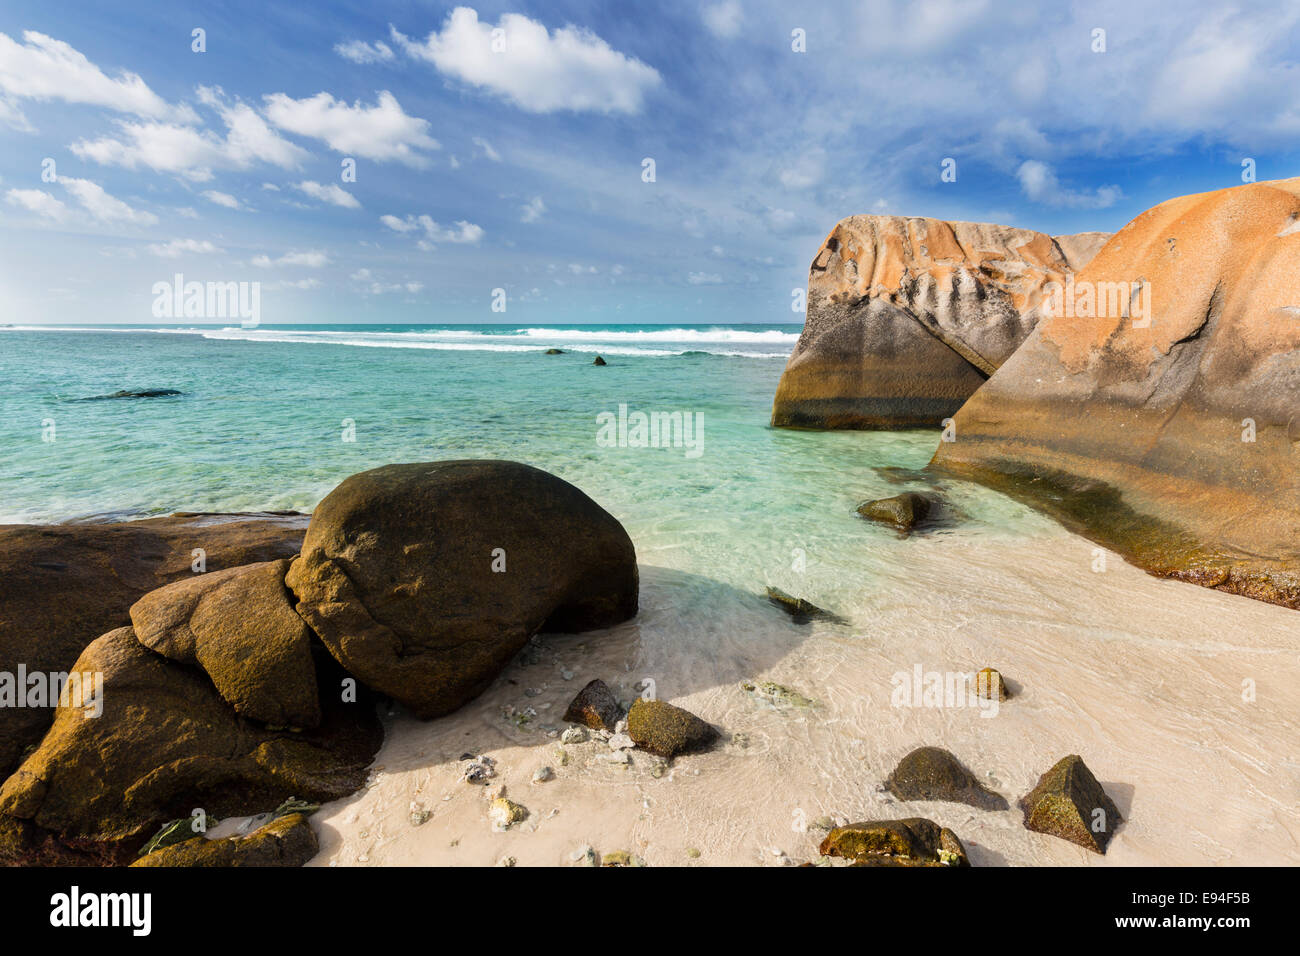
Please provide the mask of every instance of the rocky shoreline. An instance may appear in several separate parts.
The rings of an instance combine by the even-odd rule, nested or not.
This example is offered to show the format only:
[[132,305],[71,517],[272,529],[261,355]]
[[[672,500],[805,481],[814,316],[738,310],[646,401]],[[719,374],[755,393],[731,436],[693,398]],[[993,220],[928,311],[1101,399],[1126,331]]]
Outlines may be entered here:
[[[935,472],[973,479],[1029,503],[1157,576],[1172,578],[1300,609],[1300,269],[1300,178],[1175,198],[1143,213],[1114,235],[1065,254],[1068,243],[1001,227],[858,216],[838,224],[810,268],[808,325],[778,387],[772,424],[811,427],[889,428],[930,425],[941,429],[931,467]],[[852,414],[828,411],[848,404],[861,410]]]

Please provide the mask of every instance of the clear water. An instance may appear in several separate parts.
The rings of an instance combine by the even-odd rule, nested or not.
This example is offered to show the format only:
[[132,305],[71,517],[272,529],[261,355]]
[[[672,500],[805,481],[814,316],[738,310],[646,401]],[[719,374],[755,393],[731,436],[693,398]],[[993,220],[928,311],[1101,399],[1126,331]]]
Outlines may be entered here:
[[[799,327],[344,328],[292,329],[0,330],[0,521],[56,521],[93,516],[134,517],[178,511],[308,509],[347,475],[386,463],[468,457],[526,461],[572,481],[624,523],[637,547],[643,583],[640,615],[606,635],[554,638],[548,663],[527,668],[516,661],[491,690],[453,717],[394,731],[379,761],[390,776],[355,808],[324,814],[330,861],[380,860],[370,819],[391,819],[393,861],[429,862],[453,844],[429,824],[429,846],[409,839],[408,790],[453,765],[469,736],[514,762],[523,789],[546,736],[503,720],[502,707],[548,706],[560,714],[576,681],[600,677],[629,692],[634,677],[653,676],[661,694],[754,741],[701,759],[705,772],[695,787],[662,790],[648,824],[642,794],[616,806],[575,783],[567,819],[604,820],[610,845],[627,845],[627,833],[650,826],[669,863],[706,837],[678,830],[707,823],[719,861],[771,859],[762,846],[793,844],[789,823],[794,810],[866,819],[898,814],[878,786],[903,752],[926,743],[949,747],[1014,800],[1063,754],[1082,753],[1130,820],[1105,858],[1023,829],[1017,810],[975,816],[960,804],[911,807],[959,831],[979,863],[1293,863],[1300,858],[1300,765],[1293,758],[1300,643],[1295,612],[1144,575],[1110,554],[1102,574],[1092,545],[995,492],[921,474],[938,440],[937,433],[800,432],[768,427],[772,396]],[[915,669],[968,672],[992,664],[1020,690],[992,721],[969,709],[899,708],[892,703],[893,675]],[[698,413],[704,421],[703,449],[606,447],[598,442],[598,415],[630,411]],[[947,518],[931,531],[906,538],[856,517],[860,500],[925,487],[943,496]],[[737,681],[764,678],[784,682],[822,703],[814,715],[796,720],[755,710]],[[849,623],[797,626],[761,598],[766,585],[778,586],[840,614]],[[540,842],[510,850],[523,861],[558,862],[585,836],[560,828],[545,856]],[[95,401],[78,399],[144,388],[175,388],[179,397]],[[477,828],[479,810],[471,806],[447,826]],[[1243,707],[1241,685],[1258,681],[1258,701]],[[746,808],[718,820],[720,806]]]

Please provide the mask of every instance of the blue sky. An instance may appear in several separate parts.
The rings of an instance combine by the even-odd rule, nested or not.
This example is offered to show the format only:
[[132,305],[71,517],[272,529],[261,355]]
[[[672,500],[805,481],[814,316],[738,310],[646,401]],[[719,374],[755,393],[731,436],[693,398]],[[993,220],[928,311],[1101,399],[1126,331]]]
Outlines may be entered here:
[[[1253,159],[1260,181],[1300,172],[1300,3],[1230,6],[1218,2],[1025,4],[951,0],[806,4],[733,0],[699,3],[341,3],[69,4],[48,2],[0,4],[0,321],[13,324],[152,323],[152,285],[180,271],[189,280],[261,282],[263,323],[792,322],[791,290],[805,285],[808,262],[836,220],[860,212],[999,222],[1052,233],[1114,229],[1166,197],[1241,183],[1243,158]],[[494,288],[506,289],[507,312],[490,311]],[[956,160],[956,181],[941,181],[944,159]],[[342,180],[343,160],[356,160],[356,182]],[[205,52],[193,52],[193,29],[205,30]],[[644,158],[655,160],[655,182],[643,182]]]

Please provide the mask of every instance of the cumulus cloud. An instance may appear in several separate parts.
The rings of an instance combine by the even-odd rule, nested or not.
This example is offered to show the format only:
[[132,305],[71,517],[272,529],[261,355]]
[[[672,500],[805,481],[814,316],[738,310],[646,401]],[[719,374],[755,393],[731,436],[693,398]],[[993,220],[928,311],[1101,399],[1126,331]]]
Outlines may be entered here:
[[324,251],[316,250],[292,251],[274,260],[265,254],[254,257],[251,261],[252,265],[261,268],[267,268],[287,266],[314,268],[322,268],[330,262],[328,256]]
[[[459,6],[450,13],[440,31],[432,31],[423,42],[413,41],[392,28],[392,40],[411,57],[430,63],[445,76],[496,95],[529,112],[582,111],[635,114],[641,111],[646,93],[661,83],[659,71],[639,60],[617,51],[593,32],[569,24],[552,32],[543,24],[520,14],[503,14],[496,26],[479,20],[476,10]],[[505,48],[497,53],[493,48],[493,29],[500,29]]]
[[133,169],[143,166],[159,172],[172,173],[197,182],[210,181],[214,169],[247,169],[258,162],[295,170],[310,154],[282,137],[251,107],[241,102],[228,103],[219,88],[200,87],[198,93],[201,101],[216,111],[226,126],[224,137],[207,130],[172,123],[123,121],[119,123],[119,135],[79,141],[71,145],[72,152],[81,159]]
[[6,34],[0,32],[0,91],[12,100],[29,99],[41,102],[55,100],[105,107],[115,111],[155,119],[169,119],[192,122],[197,118],[188,107],[171,105],[151,90],[139,75],[124,70],[112,78],[69,44],[31,30],[23,32],[23,42],[19,43]]
[[60,176],[57,181],[66,188],[90,214],[96,220],[107,223],[120,223],[146,225],[156,224],[159,220],[152,213],[136,210],[125,202],[109,194],[97,184],[88,180]]
[[372,44],[359,40],[338,43],[334,47],[334,51],[343,58],[357,64],[369,64],[392,61],[396,55],[389,46],[382,42]]
[[165,258],[178,258],[185,253],[196,254],[211,254],[223,251],[208,240],[182,239],[176,238],[164,244],[150,244],[147,248],[153,255]]
[[304,181],[294,184],[294,188],[315,199],[344,208],[356,209],[361,207],[360,202],[351,194],[336,184],[323,184],[313,181]]
[[359,156],[381,162],[396,161],[414,167],[428,166],[428,159],[419,151],[441,149],[439,142],[428,134],[429,121],[406,114],[395,96],[390,91],[379,91],[375,106],[365,106],[359,100],[351,105],[324,92],[302,99],[295,99],[281,92],[264,96],[266,117],[276,126],[291,133],[320,140],[337,152],[351,156]]
[[408,215],[402,218],[389,214],[380,217],[380,221],[389,228],[401,234],[423,234],[421,248],[430,248],[432,243],[443,242],[458,244],[475,244],[480,241],[485,231],[478,225],[463,220],[457,221],[450,227],[442,227],[428,215]]
[[24,209],[50,221],[59,222],[65,221],[71,212],[63,202],[44,190],[34,189],[10,189],[6,194],[6,201],[10,204]]
[[208,190],[201,193],[202,196],[215,204],[231,209],[241,209],[241,203],[237,198],[230,194],[213,190]]
[[1061,184],[1051,167],[1041,161],[1029,160],[1021,164],[1016,174],[1024,194],[1030,200],[1052,206],[1098,209],[1106,208],[1114,204],[1123,195],[1118,186],[1111,185],[1099,187],[1093,192],[1082,192],[1069,189]]

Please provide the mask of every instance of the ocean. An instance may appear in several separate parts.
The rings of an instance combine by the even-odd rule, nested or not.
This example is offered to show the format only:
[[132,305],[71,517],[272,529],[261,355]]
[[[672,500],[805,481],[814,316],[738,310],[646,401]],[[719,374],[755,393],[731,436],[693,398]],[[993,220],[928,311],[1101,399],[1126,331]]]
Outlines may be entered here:
[[[356,808],[326,808],[322,862],[456,862],[436,839],[377,844],[367,820],[391,817],[393,833],[404,827],[411,788],[431,774],[428,753],[457,754],[471,745],[513,747],[528,774],[540,739],[500,717],[510,707],[563,706],[578,683],[598,676],[625,691],[648,676],[660,695],[704,715],[735,735],[723,752],[701,759],[706,779],[674,795],[660,793],[662,834],[711,822],[712,831],[673,836],[711,850],[710,862],[768,861],[772,844],[809,851],[789,821],[826,814],[870,820],[893,812],[878,784],[904,752],[921,744],[945,745],[1012,801],[1013,810],[973,817],[969,807],[933,805],[926,815],[958,829],[977,863],[1108,863],[1295,862],[1300,765],[1283,760],[1300,726],[1283,704],[1300,673],[1290,647],[1294,612],[1143,574],[1028,508],[976,485],[925,474],[939,432],[804,432],[770,428],[771,400],[800,326],[469,326],[0,329],[0,522],[125,519],[180,511],[309,510],[349,474],[388,463],[459,458],[507,458],[534,464],[576,484],[629,529],[642,569],[642,613],[602,636],[556,637],[553,665],[513,665],[486,694],[451,719],[402,725],[379,758],[390,777]],[[1130,820],[1105,857],[1023,830],[1014,803],[1056,759],[1080,752]],[[898,703],[895,694],[917,674],[971,672],[987,665],[999,668],[1018,694],[990,721],[975,708]],[[861,501],[906,490],[926,490],[942,498],[941,520],[909,538],[863,521],[854,511]],[[774,679],[819,703],[798,714],[756,707],[738,682]],[[840,615],[844,623],[797,624],[763,600],[766,586],[779,587]],[[621,839],[648,812],[629,791],[626,813],[576,793],[566,813],[607,814],[609,839]],[[180,395],[85,401],[122,390],[176,389]],[[656,440],[637,441],[636,415],[659,416]],[[1258,683],[1257,699],[1244,708],[1240,684],[1246,677]],[[691,423],[690,442],[676,442],[678,423]],[[493,863],[501,848],[484,844],[481,862]],[[545,852],[568,853],[568,832]]]

